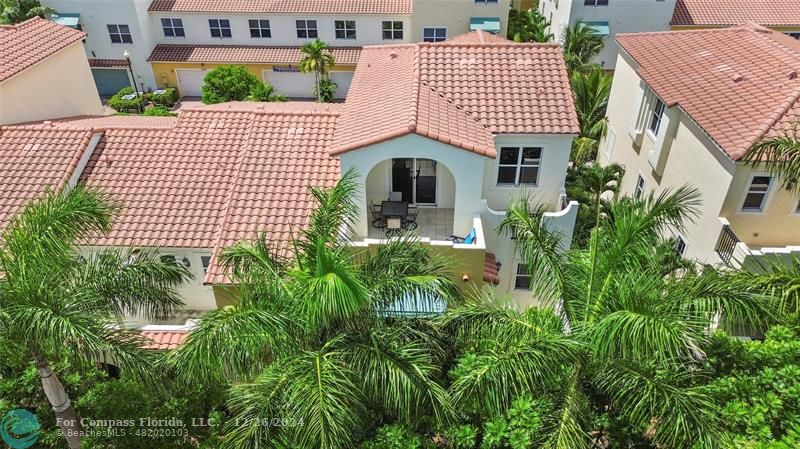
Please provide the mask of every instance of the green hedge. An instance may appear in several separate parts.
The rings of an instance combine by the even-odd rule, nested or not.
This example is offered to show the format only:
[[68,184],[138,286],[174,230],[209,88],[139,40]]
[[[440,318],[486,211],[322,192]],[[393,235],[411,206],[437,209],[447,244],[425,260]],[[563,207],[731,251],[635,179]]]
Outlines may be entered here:
[[147,102],[146,94],[141,94],[136,98],[126,100],[121,97],[134,93],[134,89],[131,87],[127,87],[122,89],[111,97],[108,101],[108,105],[115,110],[119,112],[129,112],[133,111],[138,112],[142,109]]
[[158,94],[154,93],[146,94],[153,103],[160,106],[164,106],[170,108],[174,106],[177,102],[179,98],[177,90],[174,88],[165,88],[163,93]]

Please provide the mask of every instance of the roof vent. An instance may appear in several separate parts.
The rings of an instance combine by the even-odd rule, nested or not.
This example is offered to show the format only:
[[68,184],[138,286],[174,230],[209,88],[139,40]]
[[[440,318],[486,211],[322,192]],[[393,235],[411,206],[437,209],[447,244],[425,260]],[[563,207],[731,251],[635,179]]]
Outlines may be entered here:
[[788,76],[789,80],[793,80],[797,79],[798,75],[797,71],[796,70],[792,70],[789,74]]
[[396,59],[398,56],[399,55],[395,52],[393,51],[389,53],[390,58],[392,59]]
[[734,73],[733,76],[733,81],[736,83],[742,82],[744,78],[742,75],[738,73]]
[[305,132],[303,127],[292,127],[288,128],[287,133],[289,135],[301,135]]

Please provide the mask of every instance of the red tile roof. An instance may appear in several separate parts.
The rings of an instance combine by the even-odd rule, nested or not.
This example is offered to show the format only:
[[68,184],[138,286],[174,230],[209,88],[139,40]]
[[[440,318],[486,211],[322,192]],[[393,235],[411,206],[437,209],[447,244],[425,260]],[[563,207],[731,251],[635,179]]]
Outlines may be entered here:
[[796,0],[677,0],[671,24],[678,26],[726,26],[737,25],[752,22],[767,26],[795,26],[800,27],[800,1]]
[[637,72],[667,105],[680,107],[734,160],[741,158],[747,149],[766,133],[775,133],[790,123],[800,112],[800,42],[785,35],[756,25],[752,24],[732,28],[616,35],[618,43],[638,64]]
[[375,14],[408,15],[412,13],[413,0],[153,0],[148,11],[200,12],[244,13],[305,14],[345,14],[366,15]]
[[148,342],[143,347],[143,349],[156,350],[170,350],[175,349],[183,343],[187,338],[190,333],[186,330],[146,330],[141,332],[141,336]]
[[353,79],[331,150],[334,155],[407,134],[415,133],[490,157],[496,156],[492,134],[507,133],[579,133],[579,127],[560,47],[556,44],[478,43],[451,42],[365,47]]
[[[300,47],[284,46],[248,46],[214,45],[157,44],[147,60],[151,62],[185,62],[208,63],[243,63],[266,64],[298,64],[302,58]],[[332,47],[331,52],[337,65],[357,65],[361,47]]]
[[496,258],[495,254],[487,252],[485,253],[483,278],[484,282],[487,282],[495,285],[499,285],[499,278],[498,269],[496,263]]
[[75,171],[81,157],[87,148],[93,133],[89,130],[32,129],[27,127],[11,127],[0,127],[0,210],[0,228],[4,227],[13,215],[17,213],[27,201],[38,196],[47,188],[60,189]]
[[124,59],[106,59],[90,58],[88,59],[90,67],[95,68],[112,68],[127,67],[127,61]]
[[70,45],[83,39],[85,34],[74,29],[56,24],[47,20],[36,17],[15,25],[0,25],[0,83],[40,62]]

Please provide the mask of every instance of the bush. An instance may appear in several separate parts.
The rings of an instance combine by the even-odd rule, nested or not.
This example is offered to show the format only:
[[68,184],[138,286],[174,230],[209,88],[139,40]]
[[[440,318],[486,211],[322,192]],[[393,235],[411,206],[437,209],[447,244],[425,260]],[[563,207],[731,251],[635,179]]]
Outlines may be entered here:
[[159,94],[153,93],[149,94],[150,100],[157,105],[162,106],[169,108],[173,107],[178,101],[178,94],[176,88],[168,88],[164,90],[163,88],[164,92]]
[[204,77],[204,84],[201,89],[202,97],[202,102],[206,104],[213,104],[234,101],[244,101],[251,93],[261,81],[254,75],[247,71],[245,67],[232,65],[223,65],[212,70]]
[[336,83],[329,79],[325,78],[320,81],[319,86],[319,90],[317,90],[317,86],[314,87],[314,95],[318,97],[320,101],[328,103],[333,101],[336,90],[339,87]]
[[374,438],[361,444],[361,449],[423,449],[423,441],[421,437],[400,424],[390,424],[379,428]]
[[257,82],[251,90],[250,94],[247,98],[247,101],[260,102],[283,102],[288,100],[286,96],[275,91],[273,86],[264,82]]
[[125,87],[112,96],[108,101],[108,105],[115,110],[119,112],[128,112],[132,111],[139,112],[143,108],[147,101],[146,95],[141,92],[137,98],[128,99],[124,99],[121,97],[134,93],[134,89],[131,87]]
[[177,116],[177,114],[170,111],[167,107],[163,106],[155,106],[144,110],[143,116]]

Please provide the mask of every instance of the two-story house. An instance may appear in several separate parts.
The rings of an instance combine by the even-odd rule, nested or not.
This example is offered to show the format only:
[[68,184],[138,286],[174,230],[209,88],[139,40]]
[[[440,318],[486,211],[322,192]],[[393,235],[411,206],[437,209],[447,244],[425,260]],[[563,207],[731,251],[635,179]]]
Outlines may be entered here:
[[745,2],[736,0],[677,0],[673,16],[670,24],[673,30],[728,27],[751,22],[788,34],[795,38],[800,39],[800,2],[793,0],[762,0]]
[[797,196],[782,188],[780,180],[769,174],[762,165],[752,167],[741,160],[746,151],[764,136],[779,135],[797,125],[800,115],[800,42],[784,34],[752,24],[720,29],[632,34],[617,36],[621,51],[617,63],[608,109],[608,133],[600,144],[600,163],[617,162],[627,167],[621,190],[625,193],[638,196],[691,184],[703,195],[696,219],[677,237],[679,254],[703,263],[716,264],[721,262],[739,264],[766,254],[797,254],[800,249],[800,207]]
[[614,70],[619,50],[615,40],[615,35],[621,33],[660,31],[668,31],[675,6],[676,0],[539,0],[539,12],[550,21],[550,30],[556,41],[562,41],[567,28],[581,21],[594,28],[596,32],[604,37],[605,46],[602,52],[595,58],[595,62],[610,70]]
[[205,72],[221,64],[240,64],[290,97],[304,98],[313,96],[313,75],[300,73],[298,64],[302,56],[299,50],[304,43],[320,38],[331,46],[335,64],[331,69],[331,78],[338,84],[337,97],[344,98],[349,86],[361,46],[392,43],[437,42],[476,29],[505,34],[510,0],[310,0],[299,2],[272,0],[228,0],[215,2],[192,0],[112,0],[102,1],[68,0],[44,0],[47,4],[87,32],[87,48],[100,93],[109,94],[125,86],[127,80],[125,52],[129,53],[137,86],[146,89],[169,86],[176,87],[186,96],[199,96]]

